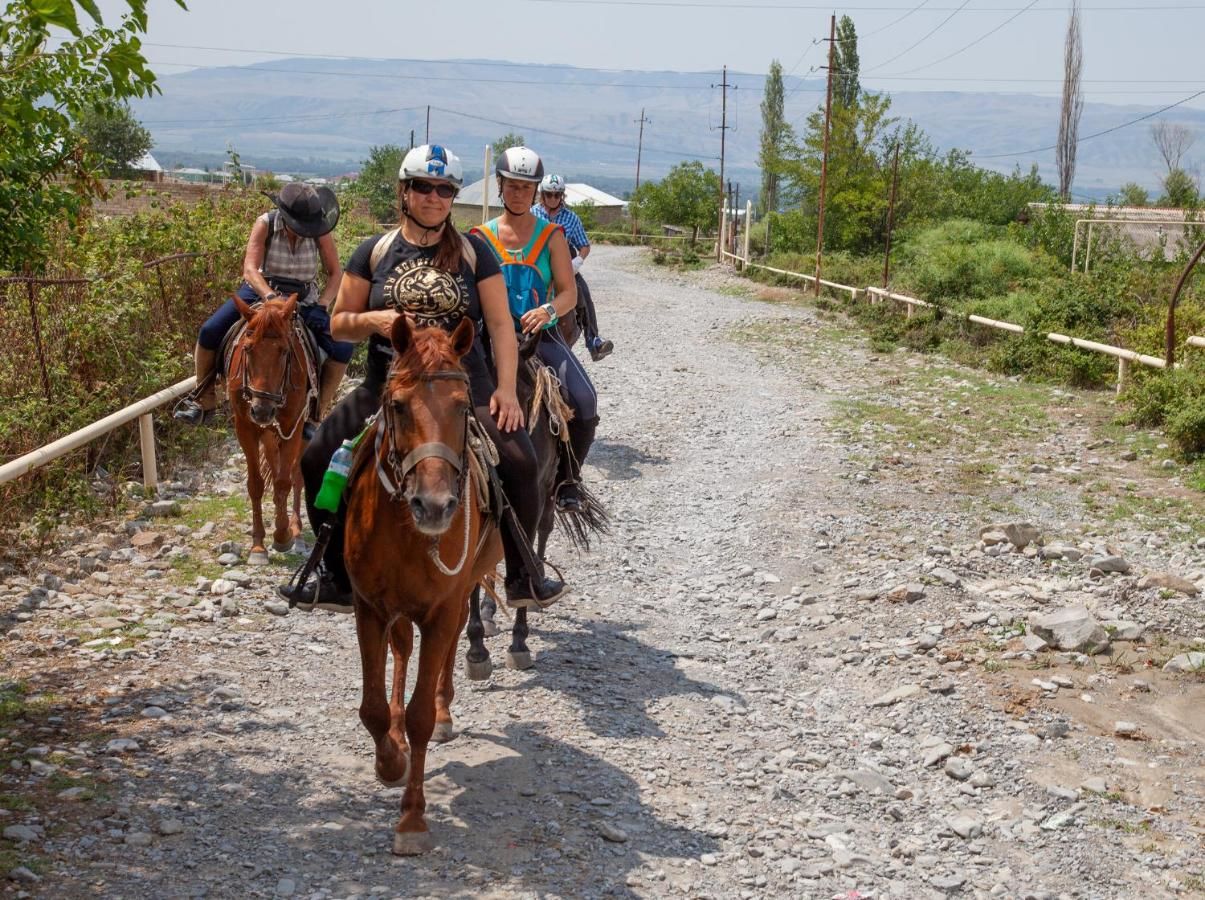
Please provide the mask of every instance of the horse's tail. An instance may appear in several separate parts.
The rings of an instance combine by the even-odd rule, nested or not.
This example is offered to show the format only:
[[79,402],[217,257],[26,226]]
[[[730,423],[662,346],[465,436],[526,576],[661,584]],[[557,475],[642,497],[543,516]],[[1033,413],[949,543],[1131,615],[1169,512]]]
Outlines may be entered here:
[[609,514],[598,497],[579,481],[578,486],[578,493],[580,500],[580,509],[570,512],[557,510],[555,518],[560,529],[568,538],[571,544],[580,551],[589,551],[591,540],[594,536],[609,533],[611,521]]

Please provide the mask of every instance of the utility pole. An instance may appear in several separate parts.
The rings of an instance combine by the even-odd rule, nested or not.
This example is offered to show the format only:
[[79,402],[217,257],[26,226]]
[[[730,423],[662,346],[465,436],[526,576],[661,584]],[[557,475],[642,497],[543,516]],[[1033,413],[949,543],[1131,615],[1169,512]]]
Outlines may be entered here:
[[740,224],[740,218],[739,214],[740,206],[740,187],[739,182],[735,185],[735,191],[733,197],[733,223],[731,248],[730,252],[735,254],[737,247],[737,235]]
[[[636,165],[636,176],[635,191],[638,191],[640,184],[640,175],[642,148],[643,130],[645,124],[652,121],[645,118],[645,109],[642,107],[639,124],[638,151]],[[638,229],[637,215],[633,209],[632,222],[632,236],[637,237]]]
[[831,124],[831,108],[833,77],[835,42],[835,13],[831,16],[830,27],[829,50],[827,70],[827,82],[822,166],[818,202],[818,227],[814,295],[819,298],[821,271],[822,251],[825,211],[826,184]]
[[883,279],[883,286],[885,290],[889,287],[890,255],[894,213],[898,182],[898,170],[900,146],[898,141],[895,146],[892,170],[892,178],[889,199],[886,228],[886,240]]
[[413,149],[415,145],[414,142],[414,129],[410,129],[410,134],[409,149]]
[[722,123],[720,127],[721,133],[721,147],[719,181],[719,230],[717,236],[717,260],[723,259],[721,255],[725,213],[724,179],[725,157],[725,142],[727,126],[726,121],[726,98],[728,85],[726,78],[726,64],[722,69],[723,77],[721,85],[722,91]]
[[734,203],[733,186],[730,178],[726,184],[725,205],[723,213],[725,220],[726,226],[723,232],[725,243],[724,250],[731,253],[732,231],[732,224],[731,211]]
[[430,144],[430,105],[427,105],[426,110],[426,122],[425,143]]

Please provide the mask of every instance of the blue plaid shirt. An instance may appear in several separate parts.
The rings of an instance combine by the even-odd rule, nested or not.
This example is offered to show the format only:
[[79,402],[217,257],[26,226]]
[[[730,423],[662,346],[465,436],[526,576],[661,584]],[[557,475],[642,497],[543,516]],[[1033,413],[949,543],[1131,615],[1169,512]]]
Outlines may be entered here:
[[531,212],[542,219],[562,226],[568,243],[575,250],[591,245],[579,217],[565,206],[563,202],[556,215],[551,216],[541,203],[532,206]]

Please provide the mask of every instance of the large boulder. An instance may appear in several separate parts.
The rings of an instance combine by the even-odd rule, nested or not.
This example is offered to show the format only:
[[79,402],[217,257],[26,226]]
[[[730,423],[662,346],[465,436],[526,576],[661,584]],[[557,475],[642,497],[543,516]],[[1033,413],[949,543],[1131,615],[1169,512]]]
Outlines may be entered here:
[[1030,621],[1030,631],[1058,650],[1095,654],[1103,652],[1109,648],[1109,634],[1085,606],[1065,607],[1048,614],[1033,617]]

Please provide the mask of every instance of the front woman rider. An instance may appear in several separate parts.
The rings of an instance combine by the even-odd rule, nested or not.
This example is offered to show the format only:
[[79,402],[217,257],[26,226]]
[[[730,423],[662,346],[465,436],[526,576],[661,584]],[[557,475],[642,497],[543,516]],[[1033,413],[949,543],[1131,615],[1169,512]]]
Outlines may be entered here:
[[[552,368],[569,395],[574,414],[569,423],[569,443],[573,454],[561,456],[556,500],[559,509],[575,513],[581,509],[580,472],[592,445],[599,420],[597,398],[594,386],[581,363],[551,324],[574,310],[577,303],[577,292],[569,247],[562,228],[540,219],[532,211],[537,191],[544,176],[543,163],[534,151],[526,147],[513,147],[500,154],[495,169],[504,213],[473,231],[488,231],[492,250],[495,239],[512,259],[521,259],[536,266],[552,298],[551,302],[529,309],[520,316],[518,326],[524,334],[544,331],[535,351],[543,363]],[[555,229],[542,245],[539,239],[544,228]],[[526,258],[538,244],[540,248],[533,259]],[[523,298],[514,298],[515,303],[524,303]]]
[[[476,415],[499,450],[498,471],[518,523],[527,534],[534,534],[542,502],[536,490],[537,460],[516,395],[517,346],[499,266],[480,238],[464,238],[456,230],[450,214],[453,199],[464,181],[461,163],[453,153],[438,145],[422,145],[407,152],[399,172],[398,202],[402,220],[395,238],[373,258],[379,237],[363,241],[348,260],[331,322],[332,332],[339,340],[369,341],[365,380],[345,397],[323,422],[303,456],[302,465],[310,521],[315,532],[333,515],[313,506],[330,458],[343,441],[355,437],[378,408],[393,354],[390,336],[394,321],[404,313],[417,325],[439,327],[451,332],[466,315],[478,325],[478,338],[464,360]],[[545,576],[534,555],[519,546],[524,537],[502,528],[508,600],[515,606],[546,606],[567,591],[563,583]],[[343,559],[342,508],[332,523],[334,529],[315,583],[301,587],[293,598],[300,607],[351,612],[351,587]],[[498,379],[490,371],[480,337],[481,320],[488,331]],[[475,269],[469,265],[464,241],[470,241],[477,257]]]

